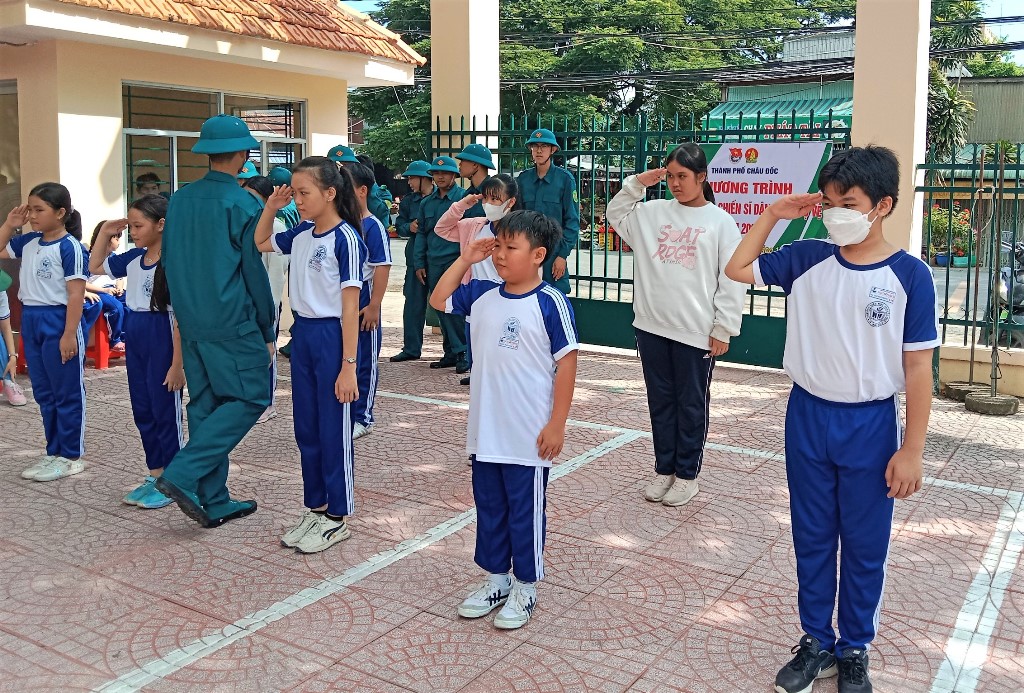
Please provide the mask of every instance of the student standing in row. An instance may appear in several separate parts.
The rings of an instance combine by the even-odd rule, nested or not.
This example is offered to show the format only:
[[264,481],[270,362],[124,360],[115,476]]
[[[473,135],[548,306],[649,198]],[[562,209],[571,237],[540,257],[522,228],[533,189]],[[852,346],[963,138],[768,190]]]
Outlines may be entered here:
[[[58,183],[48,182],[35,186],[29,193],[27,204],[11,210],[0,229],[0,258],[21,258],[19,298],[22,304],[22,336],[34,397],[40,408],[46,442],[46,455],[21,473],[22,478],[40,481],[51,481],[82,472],[86,468],[83,460],[85,427],[84,336],[81,322],[89,260],[88,253],[75,235],[81,237],[81,217],[72,205],[69,190]],[[14,237],[14,231],[30,223],[33,231]]]
[[410,163],[406,171],[402,174],[409,184],[411,192],[402,197],[399,207],[399,214],[396,224],[399,237],[407,239],[405,250],[406,272],[403,288],[404,301],[403,314],[403,349],[389,359],[394,363],[420,359],[422,351],[423,335],[428,295],[425,276],[416,271],[415,254],[417,243],[419,209],[423,199],[432,193],[434,186],[427,161],[416,160]]
[[[279,186],[269,198],[258,225],[254,246],[261,251],[290,255],[289,295],[294,315],[291,362],[294,430],[301,461],[305,511],[297,523],[282,536],[281,544],[305,554],[323,551],[351,536],[345,520],[354,510],[354,468],[351,403],[359,397],[357,377],[358,307],[366,249],[360,237],[361,216],[350,173],[325,157],[307,157],[293,170],[293,188]],[[273,234],[274,216],[293,196],[304,222],[288,231]]]
[[[921,489],[923,456],[931,403],[933,350],[939,345],[935,289],[929,268],[919,259],[885,241],[883,223],[898,201],[899,162],[886,147],[852,147],[833,156],[817,176],[820,193],[789,195],[773,202],[745,236],[725,270],[731,278],[745,284],[781,286],[788,296],[784,368],[794,382],[787,409],[785,432],[786,463],[797,570],[799,617],[804,634],[794,649],[795,657],[777,673],[774,689],[781,693],[809,692],[816,679],[839,675],[839,693],[870,693],[868,649],[877,634],[890,547],[895,499],[904,499]],[[761,251],[776,222],[808,216],[819,202],[823,208],[822,219],[832,241],[801,240],[768,254]],[[899,393],[906,391],[906,431],[901,424]],[[838,634],[832,627],[838,589]]]
[[554,164],[552,159],[559,150],[559,145],[553,133],[546,128],[533,131],[526,143],[535,166],[524,170],[517,179],[524,208],[542,213],[554,220],[563,229],[559,246],[546,258],[543,270],[543,278],[565,294],[569,293],[571,289],[567,267],[567,258],[576,247],[579,236],[579,203],[575,179],[569,171]]
[[[434,159],[429,168],[435,187],[432,193],[421,201],[414,259],[417,276],[426,280],[428,291],[432,291],[441,277],[459,256],[459,244],[444,239],[435,233],[435,226],[445,212],[465,195],[465,190],[454,182],[459,171],[457,163],[450,157],[441,156]],[[439,313],[438,317],[442,333],[444,354],[441,359],[430,364],[430,368],[437,369],[455,367],[458,374],[468,373],[469,364],[466,358],[465,329],[465,315]]]
[[180,338],[171,309],[165,278],[159,267],[168,200],[160,195],[147,195],[133,202],[129,207],[127,224],[136,247],[123,253],[113,255],[110,240],[118,235],[124,227],[107,223],[99,229],[97,247],[90,257],[90,272],[127,279],[126,296],[127,314],[125,332],[134,345],[126,354],[127,377],[134,421],[140,433],[148,470],[147,479],[123,498],[124,502],[145,509],[157,509],[173,502],[155,487],[155,483],[184,444],[182,397],[181,392],[185,384]]
[[267,273],[253,240],[261,208],[259,201],[235,180],[251,150],[260,146],[241,119],[222,114],[205,121],[193,153],[209,155],[211,170],[202,178],[175,192],[168,208],[161,258],[181,335],[183,360],[190,396],[188,407],[189,439],[156,483],[157,489],[174,500],[182,511],[204,527],[214,527],[257,511],[257,502],[232,500],[227,489],[229,455],[270,404],[267,375],[275,339],[275,308]]
[[[745,287],[724,275],[725,267],[741,237],[733,217],[716,206],[707,177],[707,160],[699,145],[688,143],[676,147],[667,157],[666,167],[628,177],[607,208],[607,218],[621,238],[635,249],[634,327],[645,380],[652,427],[656,478],[644,491],[645,499],[669,506],[684,506],[698,491],[697,477],[701,470],[710,419],[710,386],[716,358],[727,352],[730,338],[740,333]],[[665,179],[674,199],[645,200],[648,187],[655,185]]]

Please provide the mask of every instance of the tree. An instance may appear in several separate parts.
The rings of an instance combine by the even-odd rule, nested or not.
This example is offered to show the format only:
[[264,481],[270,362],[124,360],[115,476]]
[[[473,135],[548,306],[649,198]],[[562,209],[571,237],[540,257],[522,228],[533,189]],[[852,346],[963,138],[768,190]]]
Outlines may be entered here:
[[[778,58],[785,33],[853,17],[854,0],[688,0],[501,0],[500,51],[501,79],[528,81],[501,90],[501,116],[538,116],[589,120],[642,114],[699,118],[719,101],[719,89],[713,84],[669,84],[629,76],[657,71],[755,65]],[[364,150],[375,159],[395,169],[413,158],[422,158],[430,123],[430,64],[417,70],[417,84],[411,87],[357,89],[350,97],[350,112],[366,121]],[[372,18],[405,37],[420,54],[429,55],[430,0],[384,0]],[[582,73],[608,75],[600,80],[571,86],[559,82]]]

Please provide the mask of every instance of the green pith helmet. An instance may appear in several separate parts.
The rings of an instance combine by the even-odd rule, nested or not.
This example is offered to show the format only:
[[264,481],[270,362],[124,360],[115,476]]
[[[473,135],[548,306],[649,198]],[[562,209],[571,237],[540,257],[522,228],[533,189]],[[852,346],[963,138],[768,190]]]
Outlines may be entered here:
[[290,186],[292,175],[290,170],[282,166],[275,166],[268,174],[268,178],[274,186],[281,186],[283,185]]
[[255,165],[250,161],[246,161],[242,168],[236,177],[240,180],[246,180],[260,175]]
[[402,173],[402,178],[408,178],[413,176],[426,177],[430,178],[429,163],[423,160],[416,160],[409,164],[406,171]]
[[353,149],[345,145],[338,145],[331,148],[331,149],[327,156],[332,161],[344,163],[359,163],[359,161],[355,154]]
[[471,143],[464,148],[462,152],[455,156],[456,159],[468,161],[485,166],[489,169],[497,169],[493,162],[492,153],[488,148],[481,144],[475,143]]
[[437,172],[450,172],[455,174],[459,173],[457,162],[451,157],[445,156],[440,156],[433,159],[428,169],[430,173]]
[[225,114],[220,114],[206,120],[202,125],[198,142],[193,146],[191,152],[199,154],[220,154],[251,150],[259,147],[259,143],[251,134],[246,124],[239,118]]
[[526,142],[527,146],[534,144],[548,144],[560,148],[553,132],[547,129],[537,129],[532,132]]

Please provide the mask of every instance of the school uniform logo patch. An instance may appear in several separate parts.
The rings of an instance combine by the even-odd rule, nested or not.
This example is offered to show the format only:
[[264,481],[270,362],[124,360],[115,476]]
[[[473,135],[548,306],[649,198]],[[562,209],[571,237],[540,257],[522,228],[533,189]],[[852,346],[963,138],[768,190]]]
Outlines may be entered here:
[[518,318],[513,317],[507,319],[504,324],[503,333],[499,341],[499,346],[510,349],[518,350],[520,343],[521,324]]
[[47,257],[43,257],[40,262],[36,274],[37,277],[43,279],[52,279],[52,271],[53,263],[51,258]]
[[142,287],[145,297],[152,297],[153,285],[153,281],[152,277],[147,276]]
[[873,301],[866,306],[865,311],[865,318],[869,325],[873,327],[879,327],[888,323],[891,317],[891,313],[889,305],[881,301]]
[[308,267],[317,272],[321,272],[322,270],[323,264],[327,257],[327,247],[324,245],[319,245],[308,263]]
[[869,293],[869,298],[882,301],[891,305],[895,302],[896,296],[896,292],[893,290],[887,289],[880,287],[872,287]]

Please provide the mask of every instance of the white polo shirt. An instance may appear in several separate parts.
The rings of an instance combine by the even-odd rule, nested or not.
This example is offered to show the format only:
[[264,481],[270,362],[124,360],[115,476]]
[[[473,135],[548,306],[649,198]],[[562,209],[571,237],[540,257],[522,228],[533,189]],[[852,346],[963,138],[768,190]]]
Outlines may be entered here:
[[359,234],[349,223],[343,222],[322,234],[316,234],[314,221],[304,221],[295,227],[270,237],[276,253],[290,256],[289,296],[291,308],[299,315],[308,318],[342,318],[341,289],[348,287],[362,287],[362,268],[368,251]]
[[52,306],[67,305],[67,291],[66,282],[78,279],[87,280],[88,276],[89,253],[79,241],[69,234],[53,241],[42,242],[43,233],[33,232],[14,237],[10,240],[6,249],[9,255],[22,260],[20,276],[21,283],[18,296],[24,306]]

